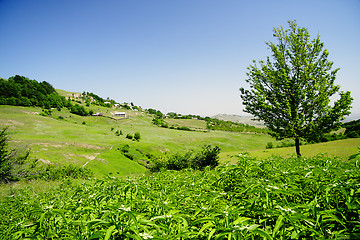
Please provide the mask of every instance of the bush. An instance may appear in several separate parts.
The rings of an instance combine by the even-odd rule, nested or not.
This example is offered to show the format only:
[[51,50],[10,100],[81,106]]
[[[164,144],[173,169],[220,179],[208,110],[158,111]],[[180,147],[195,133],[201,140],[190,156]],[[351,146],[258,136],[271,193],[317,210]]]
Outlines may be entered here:
[[266,146],[266,149],[272,149],[274,147],[272,142],[268,142]]
[[25,162],[28,158],[30,151],[25,148],[23,149],[18,147],[17,149],[9,149],[8,144],[8,138],[7,128],[5,128],[0,131],[0,182],[8,182],[12,181],[17,180],[20,175],[25,175],[22,171],[22,166],[24,166]]
[[141,136],[139,132],[135,132],[134,137],[135,140],[138,141],[140,140]]
[[216,146],[211,148],[211,145],[205,145],[200,152],[194,155],[194,151],[189,151],[184,154],[177,153],[172,155],[164,155],[163,157],[152,160],[152,164],[150,168],[151,171],[159,171],[163,169],[172,170],[180,170],[188,168],[196,169],[201,170],[208,166],[211,168],[215,168],[219,163],[219,156],[220,148]]
[[131,139],[132,141],[133,137],[133,134],[132,136],[129,132],[126,136],[127,139]]
[[93,174],[90,169],[79,166],[71,165],[72,164],[68,165],[64,165],[62,166],[54,165],[46,165],[42,166],[37,174],[33,178],[39,179],[50,180],[59,180],[67,178],[82,179],[86,179],[93,176]]
[[183,126],[181,127],[176,127],[177,130],[190,131],[192,130],[188,127]]
[[191,164],[192,168],[197,169],[203,170],[206,166],[210,166],[211,168],[215,168],[219,163],[219,158],[220,148],[217,146],[216,146],[212,148],[211,145],[205,145],[201,151],[201,152],[196,155],[194,159],[193,157]]
[[124,156],[131,160],[134,160],[134,156],[131,154],[127,152],[123,154],[125,155]]
[[47,109],[42,109],[42,112],[38,115],[43,116],[51,116],[52,112],[51,110]]
[[82,116],[86,116],[90,114],[85,110],[85,108],[84,107],[78,104],[74,104],[76,105],[71,105],[70,108],[70,112],[74,114]]
[[119,146],[118,150],[122,151],[124,153],[128,153],[130,148],[131,147],[127,144],[124,145],[120,148]]

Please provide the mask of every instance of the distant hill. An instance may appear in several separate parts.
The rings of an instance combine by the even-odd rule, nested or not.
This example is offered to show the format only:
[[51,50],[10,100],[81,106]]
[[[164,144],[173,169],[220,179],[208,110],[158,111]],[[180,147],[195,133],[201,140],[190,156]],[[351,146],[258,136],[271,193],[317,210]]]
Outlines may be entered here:
[[257,121],[252,119],[254,119],[253,117],[234,115],[222,114],[218,114],[212,117],[220,120],[229,121],[245,124],[252,126],[261,127],[265,127],[264,122],[262,121]]

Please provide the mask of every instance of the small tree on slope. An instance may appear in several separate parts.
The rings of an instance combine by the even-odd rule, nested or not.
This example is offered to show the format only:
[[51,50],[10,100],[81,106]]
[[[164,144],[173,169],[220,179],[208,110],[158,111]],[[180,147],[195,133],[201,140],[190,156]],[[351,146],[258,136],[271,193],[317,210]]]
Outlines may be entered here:
[[[310,140],[336,129],[340,128],[344,116],[349,115],[352,101],[349,91],[345,92],[339,91],[340,87],[334,83],[338,69],[331,70],[333,63],[328,60],[328,52],[318,36],[311,41],[307,29],[298,27],[295,21],[289,21],[289,29],[275,28],[273,36],[279,40],[277,44],[266,42],[272,52],[272,60],[268,56],[266,61],[259,61],[260,66],[256,66],[256,60],[248,69],[246,82],[250,84],[250,91],[240,87],[241,97],[245,106],[244,111],[251,114],[260,120],[263,120],[270,131],[270,134],[278,139],[291,138],[295,140],[296,154],[300,157],[300,139]],[[341,97],[330,106],[330,99],[335,93]]]

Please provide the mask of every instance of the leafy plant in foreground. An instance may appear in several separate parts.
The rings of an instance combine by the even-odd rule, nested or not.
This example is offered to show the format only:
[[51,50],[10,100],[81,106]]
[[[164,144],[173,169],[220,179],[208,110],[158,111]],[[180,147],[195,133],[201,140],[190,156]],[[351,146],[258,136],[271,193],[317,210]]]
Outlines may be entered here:
[[35,192],[33,186],[20,188],[12,187],[7,195],[0,199],[0,238],[7,239],[162,239],[319,239],[360,239],[360,168],[355,165],[354,159],[346,160],[321,155],[311,158],[300,158],[294,157],[286,159],[274,156],[267,159],[252,158],[245,154],[239,154],[237,164],[223,165],[213,169],[207,168],[202,171],[188,169],[180,171],[165,171],[124,179],[119,179],[112,177],[102,180],[95,179],[77,184],[68,179],[51,191]]

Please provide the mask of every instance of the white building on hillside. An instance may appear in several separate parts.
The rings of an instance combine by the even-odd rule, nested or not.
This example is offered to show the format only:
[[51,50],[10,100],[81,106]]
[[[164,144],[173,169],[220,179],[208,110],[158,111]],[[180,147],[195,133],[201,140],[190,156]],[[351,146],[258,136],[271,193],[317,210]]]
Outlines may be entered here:
[[124,112],[114,112],[113,115],[115,117],[122,117],[126,118],[126,113]]

